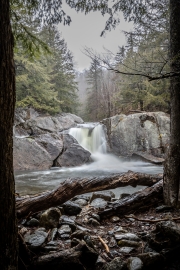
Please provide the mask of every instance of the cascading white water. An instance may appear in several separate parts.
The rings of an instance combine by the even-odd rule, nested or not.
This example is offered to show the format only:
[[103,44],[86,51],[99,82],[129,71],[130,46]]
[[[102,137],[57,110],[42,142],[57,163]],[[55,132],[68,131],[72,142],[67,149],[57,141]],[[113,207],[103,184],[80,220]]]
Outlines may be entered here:
[[94,124],[83,124],[79,126],[80,127],[70,129],[69,134],[73,136],[78,142],[81,146],[89,151],[93,154],[98,153],[105,154],[107,151],[107,144],[105,134],[103,129],[103,125],[99,124],[98,125]]

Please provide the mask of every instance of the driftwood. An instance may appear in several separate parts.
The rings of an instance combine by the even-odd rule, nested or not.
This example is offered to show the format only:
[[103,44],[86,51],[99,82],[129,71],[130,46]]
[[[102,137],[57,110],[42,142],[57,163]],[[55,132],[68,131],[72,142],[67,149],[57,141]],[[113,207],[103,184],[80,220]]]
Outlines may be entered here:
[[33,212],[33,213],[57,206],[67,201],[77,195],[95,191],[111,189],[119,187],[122,187],[130,185],[134,187],[138,185],[147,186],[151,186],[156,183],[162,178],[162,174],[155,175],[151,175],[139,173],[134,172],[130,171],[125,173],[102,177],[82,178],[69,179],[60,184],[60,185],[57,189],[43,193],[39,195],[29,197],[21,198],[16,198],[16,207],[18,218],[29,214],[29,212]]
[[42,270],[40,269],[47,270],[52,269],[61,270],[66,269],[64,270],[71,269],[75,269],[82,270],[86,269],[86,266],[94,266],[95,263],[98,257],[98,253],[88,246],[86,244],[83,240],[82,242],[77,245],[76,247],[69,249],[42,256],[38,257],[39,258],[35,261],[32,269],[35,270]]
[[122,199],[109,204],[110,205],[106,207],[106,209],[100,212],[99,213],[100,217],[102,218],[106,218],[115,215],[122,215],[132,213],[135,211],[140,211],[151,206],[154,206],[163,199],[163,180],[162,180],[152,186],[145,189],[141,191],[135,193]]

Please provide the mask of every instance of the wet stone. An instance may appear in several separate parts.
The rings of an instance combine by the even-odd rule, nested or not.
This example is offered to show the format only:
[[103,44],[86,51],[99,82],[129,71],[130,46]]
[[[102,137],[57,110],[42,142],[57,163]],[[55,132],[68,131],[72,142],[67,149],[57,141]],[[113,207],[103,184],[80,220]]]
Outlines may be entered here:
[[141,270],[143,268],[143,264],[141,260],[137,257],[130,257],[128,260],[128,270]]
[[74,220],[73,220],[69,217],[65,215],[63,215],[60,217],[59,224],[62,225],[69,225],[73,232],[76,230],[76,225]]
[[134,248],[132,247],[123,247],[119,249],[120,254],[121,253],[125,253],[128,254],[134,250]]
[[128,233],[128,231],[124,229],[122,229],[124,228],[120,226],[116,226],[115,228],[114,226],[114,233]]
[[88,222],[88,224],[90,224],[94,226],[99,226],[100,224],[96,219],[90,218]]
[[91,203],[91,207],[92,206],[96,208],[104,209],[107,205],[107,203],[104,199],[98,198],[94,199]]
[[73,239],[74,238],[82,240],[83,238],[84,240],[84,236],[88,233],[87,232],[79,230],[75,231],[73,234],[72,232],[71,239]]
[[70,238],[70,235],[68,234],[61,234],[60,238],[61,236],[61,239],[65,239],[63,240],[68,239]]
[[111,238],[108,245],[110,247],[114,247],[118,244],[117,243],[114,237],[111,237]]
[[111,201],[111,198],[115,198],[115,194],[111,191],[100,191],[98,192],[94,192],[91,197],[90,202],[91,202],[96,199],[99,198],[100,198],[106,201]]
[[82,207],[86,206],[88,203],[86,200],[82,199],[77,199],[79,200],[75,200],[74,203],[77,204]]
[[82,194],[83,195],[78,195],[73,198],[72,201],[75,201],[81,199],[86,200],[88,203],[91,197],[90,195]]
[[121,240],[119,241],[118,242],[118,246],[122,247],[126,246],[127,247],[136,247],[140,246],[140,242],[133,241],[127,240]]
[[121,234],[121,233],[118,234],[117,232],[115,235],[116,240],[122,240],[123,239],[133,241],[140,241],[140,239],[137,235],[130,233]]
[[51,232],[50,233],[50,238],[52,242],[55,238],[57,233],[57,228],[53,228]]
[[118,216],[114,216],[112,217],[111,217],[110,221],[114,223],[120,221],[120,218]]
[[30,245],[31,248],[34,249],[39,247],[45,242],[48,235],[46,232],[42,231],[38,231],[36,230],[33,234],[27,233],[25,234],[24,239],[27,244]]
[[71,234],[72,231],[69,225],[62,225],[58,230],[58,235],[62,236],[60,235],[64,234],[69,234],[67,235]]
[[39,226],[39,221],[37,219],[33,218],[27,222],[27,226],[34,227]]
[[98,221],[100,221],[100,216],[98,214],[92,213],[91,217],[92,215],[92,219],[93,218],[97,220]]
[[71,201],[68,201],[62,205],[63,209],[64,209],[64,213],[67,215],[77,215],[81,212],[82,208],[77,204]]

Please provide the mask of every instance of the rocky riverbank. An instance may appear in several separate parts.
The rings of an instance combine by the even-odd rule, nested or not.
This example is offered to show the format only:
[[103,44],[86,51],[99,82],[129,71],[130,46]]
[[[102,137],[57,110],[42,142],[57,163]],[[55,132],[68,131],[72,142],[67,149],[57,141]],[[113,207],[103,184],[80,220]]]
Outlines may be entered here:
[[54,270],[63,269],[96,269],[115,270],[126,269],[130,270],[147,269],[179,269],[176,262],[180,248],[179,244],[180,234],[180,211],[161,205],[147,210],[142,213],[139,208],[133,215],[114,216],[105,220],[101,219],[98,213],[105,208],[107,204],[115,201],[113,192],[104,191],[102,192],[95,192],[91,195],[86,194],[77,196],[63,204],[34,214],[29,213],[28,217],[19,220],[19,231],[21,247],[20,256],[23,251],[23,256],[19,262],[21,269],[50,269]]
[[[43,170],[48,169],[54,166],[61,167],[67,167],[78,166],[91,161],[91,153],[78,144],[77,140],[72,137],[68,132],[70,128],[75,127],[79,124],[84,124],[83,120],[79,117],[75,115],[67,113],[63,113],[56,116],[40,115],[35,111],[30,108],[26,110],[22,109],[17,109],[15,116],[14,135],[14,170]],[[168,144],[169,139],[170,127],[169,116],[162,112],[149,113],[148,112],[127,115],[119,115],[103,120],[102,122],[105,126],[104,130],[107,131],[107,145],[109,145],[109,151],[119,156],[140,158],[153,163],[160,164],[164,161],[165,150]]]

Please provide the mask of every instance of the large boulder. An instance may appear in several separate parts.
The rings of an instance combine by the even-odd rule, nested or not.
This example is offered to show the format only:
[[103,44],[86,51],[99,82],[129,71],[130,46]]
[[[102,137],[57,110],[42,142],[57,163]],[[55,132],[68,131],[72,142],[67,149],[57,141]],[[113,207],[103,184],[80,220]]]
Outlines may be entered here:
[[63,137],[63,144],[64,142],[63,152],[57,159],[55,165],[61,167],[68,167],[79,166],[86,163],[90,161],[91,152],[90,154],[90,152],[86,150],[78,144],[75,138],[68,134],[64,134]]
[[14,130],[15,135],[36,135],[48,133],[58,133],[68,129],[72,127],[74,127],[78,124],[82,124],[83,120],[79,117],[73,114],[69,113],[62,113],[55,116],[53,116],[42,114],[41,115],[32,108],[25,109],[19,108],[17,108],[15,113]]
[[14,160],[14,169],[17,170],[39,170],[48,169],[53,166],[54,160],[61,154],[63,147],[63,141],[61,137],[55,134],[54,134],[46,133],[48,134],[43,134],[38,136],[32,137],[28,137],[22,138],[14,137],[14,154],[13,152]]
[[168,143],[170,134],[170,120],[169,116],[165,113],[161,112],[154,112],[152,113],[148,112],[143,113],[139,113],[133,114],[127,116],[122,114],[111,117],[102,121],[107,127],[107,132],[110,146],[112,151],[117,154],[123,156],[130,156],[135,153],[142,152],[146,152],[150,154],[154,155],[158,157],[162,157],[165,149]]
[[53,164],[52,159],[49,153],[33,139],[31,138],[18,138],[14,137],[13,156],[14,169],[17,170],[42,170],[50,168]]

